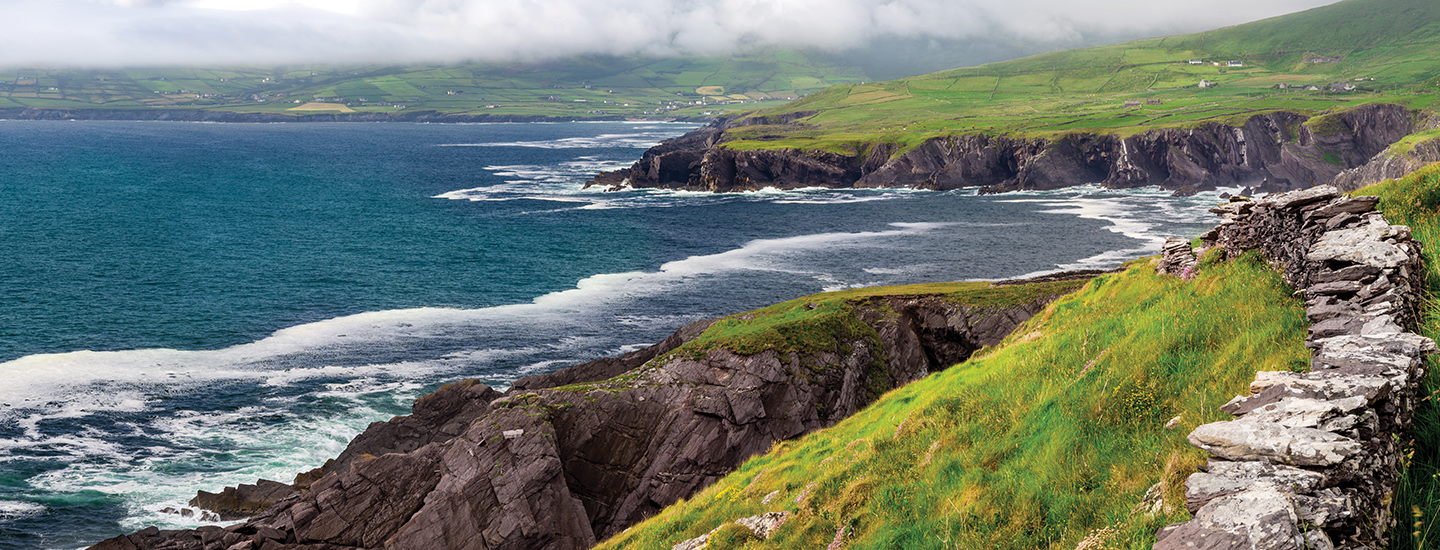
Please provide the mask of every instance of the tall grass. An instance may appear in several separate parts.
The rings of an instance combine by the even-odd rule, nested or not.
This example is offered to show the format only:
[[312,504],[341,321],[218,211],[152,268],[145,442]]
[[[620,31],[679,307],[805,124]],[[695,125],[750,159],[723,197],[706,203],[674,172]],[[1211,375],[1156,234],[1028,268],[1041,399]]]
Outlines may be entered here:
[[[1203,453],[1186,444],[1185,435],[1198,424],[1228,418],[1217,407],[1246,388],[1256,370],[1299,370],[1307,367],[1303,307],[1275,273],[1252,256],[1227,263],[1207,257],[1200,276],[1191,281],[1157,275],[1149,261],[1134,262],[1126,272],[1100,277],[1075,294],[1059,299],[996,347],[979,352],[972,360],[890,392],[860,413],[826,430],[779,444],[705,490],[602,544],[601,548],[664,549],[740,517],[771,511],[789,511],[792,519],[768,542],[745,537],[731,529],[710,548],[825,548],[838,540],[846,548],[1074,548],[1086,539],[1091,548],[1149,548],[1156,528],[1185,518],[1182,481],[1204,461]],[[1156,514],[1138,507],[1148,489],[1159,482],[1164,499]],[[1163,427],[1174,416],[1180,419],[1174,430]]]
[[[1392,536],[1392,549],[1424,549],[1440,547],[1440,528],[1436,521],[1440,511],[1440,408],[1435,405],[1440,392],[1439,362],[1433,356],[1427,364],[1429,371],[1422,387],[1423,397],[1412,424],[1413,448],[1404,461],[1405,469],[1395,500],[1395,512],[1400,521]],[[1398,180],[1392,180],[1355,191],[1355,195],[1376,195],[1381,197],[1380,207],[1390,222],[1410,226],[1415,239],[1426,244],[1423,255],[1425,260],[1425,298],[1421,306],[1418,331],[1424,336],[1440,339],[1440,306],[1435,299],[1440,292],[1440,209],[1440,165],[1433,165]]]

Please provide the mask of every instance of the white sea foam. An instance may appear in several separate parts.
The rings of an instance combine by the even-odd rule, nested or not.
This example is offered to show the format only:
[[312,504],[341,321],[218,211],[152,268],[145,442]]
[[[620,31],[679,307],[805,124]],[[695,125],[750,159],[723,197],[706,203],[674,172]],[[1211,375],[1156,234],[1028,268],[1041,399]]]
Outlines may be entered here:
[[1055,269],[1040,270],[1019,277],[1028,277],[1068,270],[1110,268],[1123,261],[1158,253],[1166,238],[1174,235],[1172,230],[1156,231],[1159,227],[1177,224],[1207,225],[1215,221],[1208,208],[1221,201],[1220,194],[1238,192],[1239,188],[1224,188],[1203,192],[1187,197],[1174,197],[1172,192],[1153,187],[1118,190],[1107,190],[1094,185],[1053,191],[1033,191],[1018,193],[1032,198],[1008,199],[1001,202],[1038,204],[1046,208],[1039,213],[1069,215],[1108,222],[1107,230],[1140,241],[1139,246],[1110,250],[1071,262],[1057,264]]
[[[763,271],[815,275],[803,266],[791,265],[785,259],[796,251],[843,247],[864,247],[890,238],[930,231],[943,223],[894,224],[893,230],[849,233],[838,232],[756,240],[728,251],[667,262],[656,271],[599,274],[579,280],[574,288],[537,297],[533,302],[479,309],[422,308],[367,312],[283,329],[260,341],[216,350],[149,349],[126,351],[83,351],[28,356],[0,364],[0,374],[7,382],[0,390],[0,402],[11,405],[0,410],[0,415],[41,409],[47,418],[84,416],[99,410],[142,410],[149,394],[224,381],[253,380],[276,386],[315,378],[349,378],[399,372],[405,376],[440,373],[459,364],[492,358],[503,352],[488,349],[467,357],[447,356],[409,362],[378,365],[311,364],[298,366],[279,361],[289,356],[358,347],[414,342],[463,332],[474,326],[567,326],[609,304],[663,294],[693,278],[737,271]],[[574,348],[582,344],[561,339],[556,345]]]
[[441,147],[510,147],[552,149],[628,148],[637,149],[649,149],[665,139],[672,137],[680,130],[687,127],[664,128],[644,127],[634,127],[635,130],[653,130],[628,133],[602,134],[594,136],[575,137],[545,140],[440,144]]
[[[117,435],[87,429],[77,434],[26,442],[42,449],[81,448],[66,466],[28,480],[31,486],[57,495],[93,491],[124,497],[130,512],[123,525],[127,531],[154,524],[166,528],[192,527],[200,523],[199,515],[188,518],[161,510],[184,508],[196,489],[213,491],[239,483],[251,483],[260,478],[283,480],[318,465],[338,454],[352,437],[372,421],[390,416],[375,405],[406,406],[419,396],[422,386],[413,382],[362,378],[326,385],[312,397],[342,405],[341,412],[327,414],[322,418],[299,417],[284,400],[227,411],[182,410],[154,418],[142,426],[127,426],[138,434],[166,442],[140,449],[123,448],[111,442]],[[216,470],[217,460],[229,468]]]
[[0,500],[0,523],[19,518],[37,515],[44,512],[46,508],[45,506],[35,503],[19,501]]

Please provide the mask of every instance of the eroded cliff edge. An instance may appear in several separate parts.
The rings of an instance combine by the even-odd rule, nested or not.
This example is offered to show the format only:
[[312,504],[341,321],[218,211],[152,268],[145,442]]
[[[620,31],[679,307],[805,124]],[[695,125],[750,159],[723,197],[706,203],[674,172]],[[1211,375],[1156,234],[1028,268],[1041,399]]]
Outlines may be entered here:
[[[519,381],[503,394],[473,380],[452,383],[415,402],[412,414],[373,424],[336,459],[321,469],[298,476],[295,485],[266,482],[197,497],[196,505],[254,517],[238,525],[178,531],[146,530],[100,542],[96,549],[373,548],[585,548],[709,484],[773,444],[832,424],[864,407],[883,392],[964,360],[977,349],[996,343],[1055,298],[1078,287],[1096,273],[1015,284],[971,284],[942,291],[854,294],[789,302],[746,315],[694,323],[650,348]],[[770,332],[752,330],[775,319],[789,319]]]
[[806,187],[856,188],[907,187],[941,190],[978,186],[985,192],[1052,189],[1096,183],[1115,189],[1155,185],[1184,193],[1236,184],[1266,191],[1284,191],[1328,183],[1343,171],[1363,166],[1391,145],[1428,123],[1430,115],[1391,104],[1367,104],[1342,112],[1313,116],[1286,111],[1256,113],[1238,126],[1206,122],[1190,128],[1164,128],[1126,136],[1078,132],[1055,138],[1031,138],[977,134],[934,137],[905,152],[888,142],[861,146],[852,154],[792,149],[735,150],[724,146],[728,131],[741,126],[770,125],[799,126],[810,113],[799,112],[787,117],[724,119],[652,148],[630,168],[599,174],[586,186],[665,188],[720,192]]

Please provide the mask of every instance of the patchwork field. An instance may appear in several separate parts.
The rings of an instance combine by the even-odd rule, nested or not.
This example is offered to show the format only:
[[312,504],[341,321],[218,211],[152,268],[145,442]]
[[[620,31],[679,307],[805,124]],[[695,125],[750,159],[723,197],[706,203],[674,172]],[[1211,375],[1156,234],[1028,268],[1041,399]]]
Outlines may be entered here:
[[[394,67],[162,68],[111,70],[0,69],[0,106],[78,109],[198,109],[247,112],[299,114],[306,111],[398,113],[428,111],[455,114],[529,115],[576,117],[616,116],[661,118],[713,116],[728,112],[778,105],[833,85],[869,81],[859,69],[818,60],[799,52],[779,50],[731,58],[640,59],[636,58],[578,58],[537,64]],[[306,107],[316,105],[339,105],[342,109]]]

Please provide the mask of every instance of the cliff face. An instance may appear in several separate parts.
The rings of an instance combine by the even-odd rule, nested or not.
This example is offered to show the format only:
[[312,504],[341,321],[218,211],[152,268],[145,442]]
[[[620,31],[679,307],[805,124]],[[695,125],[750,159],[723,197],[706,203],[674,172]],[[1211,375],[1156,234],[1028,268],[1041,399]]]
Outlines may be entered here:
[[[1188,129],[1159,129],[1124,138],[1112,135],[1077,133],[1055,139],[1023,139],[1006,136],[960,135],[933,138],[897,156],[892,145],[880,144],[854,155],[792,150],[733,151],[719,145],[735,123],[723,120],[654,148],[631,168],[599,175],[587,185],[677,188],[712,191],[741,191],[772,187],[912,187],[941,190],[977,186],[984,192],[1058,188],[1091,183],[1117,188],[1157,185],[1179,191],[1192,191],[1224,185],[1254,186],[1264,190],[1285,190],[1327,183],[1344,169],[1360,166],[1414,129],[1412,112],[1398,105],[1372,104],[1313,120],[1290,111],[1253,115],[1240,127],[1211,123]],[[765,123],[794,124],[790,120]]]
[[[1431,163],[1440,162],[1440,137],[1429,137],[1433,133],[1428,133],[1424,136],[1419,136],[1407,147],[1402,147],[1398,144],[1387,148],[1374,156],[1365,164],[1342,172],[1332,180],[1332,184],[1344,191],[1352,191],[1368,185],[1391,179],[1398,179]],[[1440,117],[1432,112],[1427,112],[1417,117],[1416,132],[1426,132],[1440,129]]]
[[[675,349],[703,333],[710,322],[692,324],[651,348],[519,381],[504,395],[472,380],[450,384],[416,402],[413,414],[373,424],[333,462],[297,478],[297,485],[277,493],[274,481],[214,495],[203,493],[193,503],[204,507],[263,508],[262,512],[240,525],[181,531],[148,530],[100,542],[96,549],[377,548],[579,549],[617,532],[713,482],[775,443],[830,425],[863,408],[882,392],[963,360],[979,347],[994,344],[1057,296],[1045,292],[1003,308],[968,306],[937,295],[871,297],[852,304],[855,318],[873,330],[875,336],[836,342],[832,349],[810,352],[738,354],[718,347],[698,356]],[[249,495],[266,501],[244,502]]]

